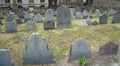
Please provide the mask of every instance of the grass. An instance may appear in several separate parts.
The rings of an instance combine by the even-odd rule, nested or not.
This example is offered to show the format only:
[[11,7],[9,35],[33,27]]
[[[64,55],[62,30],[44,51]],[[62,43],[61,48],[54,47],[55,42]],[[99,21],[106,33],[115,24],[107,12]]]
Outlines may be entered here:
[[[49,43],[51,46],[53,50],[54,56],[57,60],[57,63],[56,64],[63,60],[65,55],[69,56],[69,52],[70,46],[77,38],[85,38],[87,42],[91,45],[91,51],[93,54],[98,52],[99,47],[103,45],[109,41],[113,41],[119,45],[120,45],[120,24],[111,24],[110,22],[111,22],[110,20],[107,22],[109,22],[108,24],[97,25],[95,26],[93,25],[85,27],[81,27],[76,25],[77,22],[85,22],[85,20],[83,19],[74,19],[73,17],[72,22],[72,27],[70,28],[59,29],[49,30],[44,30],[44,24],[42,23],[36,23],[37,27],[37,30],[33,31],[25,31],[25,24],[18,25],[18,32],[14,33],[5,33],[5,25],[2,26],[1,29],[2,27],[2,32],[4,33],[0,34],[0,48],[3,49],[10,49],[11,56],[13,63],[14,61],[15,66],[23,66],[22,61],[23,63],[22,58],[22,47],[25,46],[25,42],[23,41],[23,37],[25,36],[29,36],[34,32],[39,32],[43,37],[45,36],[49,36]],[[91,20],[95,20],[98,21],[98,18],[94,18]],[[37,65],[23,65],[26,66],[37,66]],[[43,21],[44,23],[45,19],[43,16]],[[118,53],[119,58],[120,57],[120,53]],[[5,23],[5,20],[2,21]],[[109,19],[112,18],[110,17],[109,17]],[[39,64],[38,66],[41,66]],[[55,20],[56,22],[56,17]],[[53,66],[55,65],[50,65]],[[119,50],[120,52],[120,49]]]

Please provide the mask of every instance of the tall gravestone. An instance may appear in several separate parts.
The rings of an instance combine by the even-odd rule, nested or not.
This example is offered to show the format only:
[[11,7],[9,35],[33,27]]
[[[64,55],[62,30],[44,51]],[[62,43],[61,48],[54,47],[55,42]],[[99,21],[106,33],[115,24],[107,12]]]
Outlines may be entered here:
[[113,42],[107,42],[105,45],[99,48],[99,55],[117,55],[118,49],[118,45]]
[[71,13],[70,9],[66,6],[64,5],[62,5],[58,7],[57,10],[57,16],[56,14],[57,18],[57,28],[64,28],[71,27]]
[[112,23],[120,23],[120,9],[118,12],[114,14],[112,21]]
[[71,45],[70,51],[70,55],[69,59],[70,61],[73,60],[79,59],[85,57],[86,58],[90,58],[91,57],[90,46],[86,41],[86,40],[82,38],[78,38],[73,44],[74,45]]
[[99,17],[99,24],[107,24],[108,20],[108,18],[107,14],[103,14],[103,15]]
[[40,23],[41,21],[42,23],[42,15],[40,14],[36,14],[34,18],[36,22]]
[[95,11],[96,17],[100,17],[101,13],[99,9],[96,9]]
[[10,51],[6,49],[0,49],[0,66],[14,66],[13,62],[11,60],[10,55]]
[[14,20],[14,14],[8,14],[7,19],[6,17],[6,22],[10,22]]
[[36,25],[35,22],[32,21],[32,20],[28,20],[30,21],[27,21],[25,25],[26,25],[25,28],[26,30],[30,31],[31,30],[35,30],[36,29]]
[[12,21],[10,22],[6,22],[5,27],[5,31],[9,33],[10,32],[17,32],[17,25],[16,21]]
[[53,57],[52,49],[49,45],[48,41],[48,37],[42,38],[40,34],[38,33],[33,33],[31,37],[30,38],[26,37],[25,36],[24,40],[26,44],[25,48],[24,46],[23,49],[23,64],[46,64],[55,63],[55,59]]
[[76,19],[80,19],[81,17],[81,13],[79,12],[75,12],[75,15]]
[[82,14],[82,18],[84,19],[88,18],[89,14],[89,12],[85,9]]
[[46,30],[50,29],[54,29],[55,28],[54,21],[54,13],[52,9],[48,9],[45,14],[46,19],[44,25],[44,29]]

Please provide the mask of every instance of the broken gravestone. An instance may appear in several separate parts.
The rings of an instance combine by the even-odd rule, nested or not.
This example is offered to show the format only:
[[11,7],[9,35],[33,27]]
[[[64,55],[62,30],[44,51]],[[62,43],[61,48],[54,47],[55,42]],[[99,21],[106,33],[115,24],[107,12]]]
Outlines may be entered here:
[[86,40],[82,38],[78,38],[74,43],[75,44],[71,45],[70,51],[70,55],[69,59],[70,61],[73,60],[79,59],[85,57],[86,58],[90,58],[91,57],[90,46],[86,41]]
[[99,55],[117,55],[118,49],[118,45],[113,42],[107,42],[105,45],[99,48]]
[[14,66],[13,62],[11,60],[10,55],[10,51],[6,49],[0,49],[0,66]]
[[24,46],[23,49],[23,64],[46,64],[55,63],[55,59],[53,57],[52,49],[49,45],[48,41],[48,37],[42,38],[40,34],[38,33],[33,33],[31,37],[30,38],[26,37],[25,36],[24,40],[26,44],[25,48]]

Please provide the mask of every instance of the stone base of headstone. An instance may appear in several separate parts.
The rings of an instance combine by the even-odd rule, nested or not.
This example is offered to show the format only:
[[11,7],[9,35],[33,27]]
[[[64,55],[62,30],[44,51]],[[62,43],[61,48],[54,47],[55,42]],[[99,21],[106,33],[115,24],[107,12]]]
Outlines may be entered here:
[[9,33],[10,32],[17,32],[17,25],[16,21],[11,21],[13,22],[6,22],[5,27],[5,31]]
[[46,30],[55,29],[55,25],[53,21],[46,21],[44,24],[44,30]]

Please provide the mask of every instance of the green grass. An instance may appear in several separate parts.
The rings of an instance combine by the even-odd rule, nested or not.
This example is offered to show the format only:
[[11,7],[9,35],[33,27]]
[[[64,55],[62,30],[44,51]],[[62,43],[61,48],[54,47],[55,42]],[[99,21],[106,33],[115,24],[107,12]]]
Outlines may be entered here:
[[[70,28],[59,29],[51,30],[44,30],[44,24],[42,23],[36,23],[37,27],[37,30],[33,31],[25,31],[25,24],[18,25],[18,32],[14,33],[5,33],[5,29],[4,25],[0,28],[2,28],[2,32],[4,33],[0,34],[0,48],[3,49],[10,49],[11,56],[13,63],[14,61],[15,66],[23,66],[22,61],[23,63],[22,58],[22,47],[25,46],[25,42],[23,41],[23,37],[25,36],[29,36],[34,32],[39,32],[43,37],[48,36],[49,36],[49,43],[51,46],[53,50],[54,56],[57,60],[57,64],[58,63],[64,59],[63,56],[69,55],[69,53],[70,45],[73,44],[74,41],[78,38],[85,38],[87,42],[91,45],[91,50],[93,54],[97,52],[98,52],[99,47],[103,45],[107,42],[109,41],[113,41],[119,45],[120,45],[120,24],[113,24],[109,23],[111,22],[110,20],[108,24],[98,25],[95,26],[93,25],[85,27],[81,27],[76,25],[77,22],[85,22],[85,20],[83,19],[72,19],[72,27]],[[98,18],[94,18],[91,20],[95,21],[94,20],[98,21]],[[37,66],[35,65],[23,65],[26,66]],[[46,18],[43,18],[43,23],[45,19]],[[3,21],[5,25],[5,20],[3,20]],[[120,53],[117,55],[120,56]],[[56,17],[55,20],[56,22]],[[110,16],[109,18],[111,18]],[[120,49],[119,50],[120,52]]]

